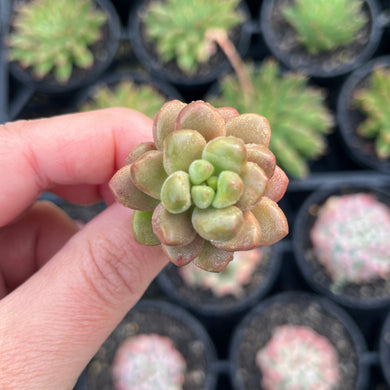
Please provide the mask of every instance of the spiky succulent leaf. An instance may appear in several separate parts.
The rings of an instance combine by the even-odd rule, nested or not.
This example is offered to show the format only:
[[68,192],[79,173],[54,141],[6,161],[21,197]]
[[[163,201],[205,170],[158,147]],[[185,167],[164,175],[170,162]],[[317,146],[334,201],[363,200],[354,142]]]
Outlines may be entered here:
[[130,80],[123,80],[113,87],[105,84],[101,85],[94,89],[91,98],[80,106],[81,111],[87,111],[111,107],[127,107],[138,111],[152,118],[165,101],[165,97],[159,93],[156,89],[149,85],[145,84],[136,85],[135,83]]
[[11,25],[11,31],[8,39],[10,60],[17,61],[24,67],[30,67],[37,78],[42,78],[52,71],[58,82],[65,83],[70,77],[74,66],[88,68],[92,66],[94,59],[90,49],[91,45],[98,41],[101,35],[101,30],[107,18],[104,12],[95,8],[91,0],[34,0],[26,2],[20,2]]
[[239,0],[225,0],[222,7],[220,0],[167,0],[163,2],[153,0],[144,14],[145,31],[148,37],[156,46],[158,53],[164,62],[175,61],[181,70],[185,73],[191,75],[197,72],[200,64],[207,62],[216,50],[215,46],[206,35],[210,29],[219,29],[228,33],[243,20],[242,16],[237,10]]
[[377,155],[380,159],[390,159],[390,114],[389,110],[390,100],[390,69],[386,68],[378,68],[373,71],[370,80],[370,87],[359,90],[355,95],[355,100],[359,108],[366,116],[365,120],[358,126],[358,133],[364,137],[375,139],[375,147]]
[[[266,117],[272,129],[272,137],[269,141],[269,149],[274,153],[278,164],[292,176],[301,178],[306,176],[310,171],[306,160],[317,158],[324,153],[326,146],[325,134],[328,133],[333,124],[333,119],[330,112],[325,105],[325,96],[321,90],[307,85],[307,79],[302,75],[295,72],[280,74],[278,65],[273,60],[268,60],[256,71],[253,65],[247,64],[247,70],[253,87],[253,96],[248,100],[236,77],[228,75],[223,81],[220,96],[209,99],[217,106],[234,105],[240,113],[248,112],[257,113]],[[265,134],[267,134],[267,121],[263,120]],[[227,123],[241,120],[242,115]],[[228,123],[227,125],[227,135],[230,131]]]
[[[155,117],[153,127],[154,144],[142,143],[131,150],[126,160],[128,165],[123,168],[112,178],[110,185],[117,199],[125,205],[139,205],[140,199],[146,203],[142,213],[137,212],[133,218],[134,237],[141,243],[160,241],[164,251],[175,264],[182,265],[192,261],[201,268],[214,272],[220,272],[233,257],[231,252],[251,249],[261,244],[274,243],[288,233],[286,218],[274,201],[282,197],[287,186],[288,179],[281,169],[275,166],[275,158],[266,146],[269,141],[270,131],[268,123],[262,116],[250,114],[239,116],[236,110],[225,107],[219,110],[202,101],[193,102],[187,105],[177,101],[165,103]],[[150,203],[161,201],[151,213]],[[269,194],[270,199],[263,198],[265,193]],[[145,199],[139,196],[139,192],[144,193]],[[228,127],[230,135],[225,135]],[[246,161],[249,153],[251,161]],[[137,226],[144,223],[148,226]]]
[[287,21],[294,29],[300,42],[305,46],[309,53],[314,54],[332,50],[350,44],[354,40],[357,33],[368,20],[362,10],[363,0],[318,0],[314,1],[310,0],[295,0],[283,9],[283,15]]

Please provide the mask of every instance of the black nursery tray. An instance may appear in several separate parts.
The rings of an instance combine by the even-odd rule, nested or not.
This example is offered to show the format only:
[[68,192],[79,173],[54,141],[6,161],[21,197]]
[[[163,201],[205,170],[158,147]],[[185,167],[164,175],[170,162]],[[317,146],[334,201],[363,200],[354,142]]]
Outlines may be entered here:
[[[311,164],[312,173],[308,178],[300,180],[291,179],[287,192],[280,205],[287,215],[290,227],[290,234],[281,242],[282,260],[281,270],[267,297],[271,297],[279,293],[290,291],[313,292],[300,273],[294,255],[292,242],[293,228],[299,208],[311,193],[326,184],[342,184],[348,181],[360,182],[365,185],[372,185],[390,192],[390,176],[370,170],[364,170],[350,158],[342,142],[337,127],[328,137],[329,145],[327,154],[321,159]],[[0,35],[2,44],[0,48],[0,123],[20,118],[27,119],[60,114],[74,110],[74,95],[59,96],[54,98],[38,93],[31,88],[24,86],[10,75],[5,56],[5,43],[12,0],[0,0]],[[363,334],[368,347],[363,360],[369,366],[370,376],[370,384],[366,390],[389,390],[380,368],[379,351],[379,334],[389,307],[378,311],[362,311],[345,308],[348,314],[352,317]],[[206,328],[216,348],[218,360],[214,367],[218,380],[215,390],[233,390],[229,374],[229,347],[234,331],[242,318],[250,308],[241,317],[226,321],[226,317],[198,318]],[[108,72],[115,70],[133,69],[145,71],[133,56],[126,31],[129,11],[132,3],[126,0],[111,0],[116,8],[122,24],[122,40],[115,60]],[[312,80],[312,83],[328,89],[328,105],[334,112],[336,108],[335,98],[345,78],[340,77],[330,80]],[[253,34],[248,55],[257,60],[261,60],[271,55],[265,47],[259,28]],[[143,298],[151,298],[167,301],[171,301],[160,289],[156,282],[153,282]],[[389,36],[390,28],[384,31],[381,45],[375,55],[390,54]],[[204,91],[198,89],[193,93],[179,90],[186,101],[201,99],[207,91],[206,87]],[[257,20],[262,0],[247,0],[251,10],[253,20]],[[85,389],[85,380],[83,376],[75,389]],[[45,198],[57,202],[56,198],[46,193]],[[386,6],[387,0],[383,0],[382,7]],[[69,205],[62,206],[69,210]]]

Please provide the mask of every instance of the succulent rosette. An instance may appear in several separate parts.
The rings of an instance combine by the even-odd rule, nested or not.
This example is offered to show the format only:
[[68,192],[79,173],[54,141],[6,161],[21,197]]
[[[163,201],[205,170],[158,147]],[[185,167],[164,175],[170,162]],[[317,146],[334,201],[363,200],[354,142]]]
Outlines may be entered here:
[[267,119],[257,114],[240,114],[231,107],[215,108],[202,100],[187,104],[174,100],[164,104],[156,115],[153,124],[153,142],[141,143],[131,150],[127,159],[127,165],[118,171],[111,180],[110,187],[119,202],[135,210],[132,221],[132,229],[135,240],[144,245],[160,245],[173,263],[180,266],[192,261],[201,269],[214,272],[222,271],[232,259],[235,251],[249,250],[259,246],[270,245],[282,239],[288,232],[288,224],[284,214],[277,204],[284,194],[288,183],[287,175],[275,164],[275,158],[268,148],[271,132]]

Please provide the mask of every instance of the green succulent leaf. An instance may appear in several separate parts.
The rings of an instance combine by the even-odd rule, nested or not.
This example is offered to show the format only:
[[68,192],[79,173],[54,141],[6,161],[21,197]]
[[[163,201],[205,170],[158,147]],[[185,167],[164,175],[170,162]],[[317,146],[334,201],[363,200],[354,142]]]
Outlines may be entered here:
[[165,137],[163,148],[163,162],[165,171],[169,174],[178,171],[188,171],[190,165],[193,161],[201,158],[203,149],[206,145],[206,141],[203,136],[194,130],[177,130],[172,132]]
[[191,223],[191,210],[177,214],[172,214],[166,210],[161,202],[155,209],[153,213],[152,223],[154,232],[161,242],[163,244],[169,246],[182,246],[190,244],[196,238],[196,232]]
[[218,273],[222,271],[229,263],[233,258],[233,252],[221,250],[214,246],[209,242],[205,241],[202,249],[198,256],[194,260],[194,264],[201,269],[206,270],[210,272],[214,272]]
[[214,166],[216,174],[218,174],[226,170],[231,171],[239,174],[246,161],[246,149],[243,141],[238,138],[230,136],[231,137],[219,137],[208,142],[202,153],[202,158],[210,162]]
[[176,171],[169,176],[165,181],[162,187],[161,192],[161,199],[162,203],[167,210],[172,213],[175,214],[181,213],[187,210],[191,207],[191,192],[189,177],[187,173],[183,171]]
[[152,150],[145,153],[138,158],[135,162],[130,165],[132,180],[137,187],[148,195],[156,199],[160,199],[161,189],[167,177],[167,175],[163,167],[163,155],[162,151]]
[[214,168],[212,164],[206,160],[198,159],[199,160],[195,160],[190,164],[189,169],[189,174],[191,183],[195,185],[198,185],[204,182],[210,178],[214,171]]
[[222,171],[218,178],[217,189],[215,197],[211,205],[215,208],[224,208],[236,204],[241,197],[244,191],[244,184],[241,178],[237,173],[230,171]]
[[222,241],[232,239],[240,228],[243,222],[243,215],[241,210],[238,207],[232,206],[221,209],[217,209],[212,207],[204,209],[195,208],[192,214],[192,224],[194,228],[200,236],[207,240],[211,240]]
[[134,239],[139,243],[144,245],[151,246],[159,245],[161,243],[155,234],[154,234],[152,226],[152,217],[153,211],[139,211],[135,210],[133,214],[132,221],[132,231]]
[[225,126],[225,122],[221,115],[209,104],[202,101],[193,101],[180,111],[180,112],[175,123],[175,130],[188,129],[196,130],[198,132],[208,141],[220,136],[224,136],[226,131]]
[[207,208],[212,204],[215,197],[215,191],[210,187],[206,185],[195,185],[191,187],[191,197],[193,202],[195,206],[201,209],[205,209]]

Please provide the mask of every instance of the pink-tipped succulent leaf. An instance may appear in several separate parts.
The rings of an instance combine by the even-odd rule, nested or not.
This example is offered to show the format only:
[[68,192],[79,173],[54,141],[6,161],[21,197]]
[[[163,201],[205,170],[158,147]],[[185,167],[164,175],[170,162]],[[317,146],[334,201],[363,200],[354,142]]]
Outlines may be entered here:
[[275,158],[268,148],[271,132],[268,122],[264,117],[254,114],[239,115],[235,109],[227,107],[217,109],[201,100],[187,104],[174,100],[164,104],[155,117],[153,125],[153,143],[144,143],[135,147],[130,153],[126,161],[128,165],[115,174],[110,183],[111,190],[119,202],[135,210],[132,226],[135,239],[143,245],[162,244],[164,251],[175,265],[183,265],[192,261],[200,268],[214,272],[222,271],[233,257],[234,252],[272,244],[283,238],[288,232],[287,219],[276,202],[280,200],[287,188],[288,178],[280,168],[275,165]]

